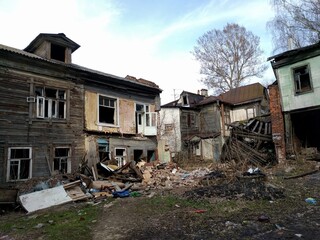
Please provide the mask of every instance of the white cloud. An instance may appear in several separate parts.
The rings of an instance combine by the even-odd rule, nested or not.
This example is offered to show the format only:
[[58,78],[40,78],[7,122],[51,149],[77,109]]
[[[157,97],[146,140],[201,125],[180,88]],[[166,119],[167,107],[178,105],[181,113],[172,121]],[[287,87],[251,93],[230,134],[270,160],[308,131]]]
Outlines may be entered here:
[[[19,0],[6,1],[0,0],[0,21],[7,24],[2,25],[0,43],[21,49],[25,47],[40,33],[56,33],[63,32],[71,39],[80,44],[81,48],[72,55],[74,63],[87,67],[123,77],[127,74],[153,81],[163,89],[162,100],[163,104],[173,100],[174,88],[178,94],[183,90],[194,92],[204,87],[199,81],[199,64],[193,60],[190,53],[197,38],[201,36],[205,31],[215,28],[221,28],[228,22],[239,22],[254,33],[259,30],[259,34],[264,34],[265,22],[270,14],[267,8],[267,1],[213,1],[205,2],[199,1],[199,6],[184,14],[179,16],[168,24],[161,27],[157,20],[146,22],[142,28],[134,26],[130,29],[131,23],[126,21],[123,9],[123,2],[100,0],[91,1],[85,0],[57,0],[53,1],[37,0],[31,0],[27,1]],[[179,34],[179,41],[172,41]],[[171,45],[178,43],[184,46]],[[170,44],[170,51],[166,50]],[[152,25],[157,25],[156,29]]]

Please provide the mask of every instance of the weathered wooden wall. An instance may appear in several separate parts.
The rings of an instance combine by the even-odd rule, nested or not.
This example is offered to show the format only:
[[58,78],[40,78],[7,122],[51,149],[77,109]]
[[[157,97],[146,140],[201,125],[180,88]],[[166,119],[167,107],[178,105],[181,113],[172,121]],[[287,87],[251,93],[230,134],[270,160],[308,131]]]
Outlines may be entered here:
[[[32,177],[49,176],[49,170],[48,161],[52,168],[54,146],[69,146],[71,149],[72,170],[75,170],[84,153],[83,118],[83,89],[82,85],[77,85],[69,80],[56,78],[51,78],[39,75],[4,69],[0,67],[0,167],[0,182],[4,182],[6,178],[8,151],[8,147],[32,147]],[[35,86],[55,87],[67,90],[67,119],[36,119],[36,102],[27,102],[27,97],[34,96],[33,90]]]

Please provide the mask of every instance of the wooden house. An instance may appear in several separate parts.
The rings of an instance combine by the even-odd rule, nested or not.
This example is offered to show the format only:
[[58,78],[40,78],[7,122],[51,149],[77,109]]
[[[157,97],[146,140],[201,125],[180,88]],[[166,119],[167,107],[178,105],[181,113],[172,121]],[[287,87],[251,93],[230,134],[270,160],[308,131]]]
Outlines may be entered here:
[[[207,96],[207,92],[202,89],[201,94],[192,94],[187,92],[183,92],[178,100],[172,102],[161,106],[160,117],[160,138],[159,145],[166,146],[167,149],[174,153],[182,153],[187,154],[189,159],[219,160],[222,146],[224,144],[225,138],[229,136],[229,123],[240,121],[245,121],[269,112],[269,100],[267,90],[259,83],[255,83],[248,85],[233,89],[218,96]],[[159,156],[161,156],[160,149]]]
[[54,34],[48,34],[40,33],[23,51],[9,46],[0,45],[0,183],[12,183],[29,179],[35,177],[48,176],[58,173],[71,173],[77,170],[81,161],[86,160],[93,165],[102,160],[111,160],[120,165],[129,160],[144,158],[151,160],[155,159],[157,114],[160,104],[160,97],[161,89],[155,84],[146,80],[129,77],[123,78],[86,68],[72,63],[72,53],[80,47],[77,43],[66,37],[64,33]]

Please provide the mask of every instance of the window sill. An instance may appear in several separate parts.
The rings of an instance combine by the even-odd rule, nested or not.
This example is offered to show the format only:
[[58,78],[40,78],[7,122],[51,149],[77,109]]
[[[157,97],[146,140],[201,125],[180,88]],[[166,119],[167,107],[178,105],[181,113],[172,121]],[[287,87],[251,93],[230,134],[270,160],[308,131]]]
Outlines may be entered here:
[[118,128],[121,126],[117,125],[110,124],[104,123],[97,123],[97,126],[106,127]]
[[66,119],[56,119],[40,118],[33,118],[31,119],[27,119],[27,121],[32,120],[30,121],[37,122],[44,122],[59,123],[66,123],[69,121]]
[[298,96],[306,94],[313,93],[314,92],[313,89],[311,90],[300,92],[295,92],[295,96]]

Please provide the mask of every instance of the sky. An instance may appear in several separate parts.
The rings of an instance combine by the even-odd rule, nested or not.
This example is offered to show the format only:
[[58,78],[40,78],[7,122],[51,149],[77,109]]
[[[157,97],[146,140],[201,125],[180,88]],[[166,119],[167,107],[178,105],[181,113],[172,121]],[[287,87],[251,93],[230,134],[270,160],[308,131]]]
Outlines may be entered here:
[[222,30],[228,23],[236,23],[244,27],[255,35],[260,37],[260,46],[264,53],[264,57],[269,68],[262,79],[254,79],[250,82],[271,83],[274,79],[270,63],[267,62],[267,58],[272,55],[272,38],[266,27],[266,22],[272,19],[274,14],[268,0],[164,0],[158,1],[146,0],[9,0],[0,0],[0,20],[1,24],[0,43],[14,48],[23,49],[40,33],[63,33],[81,46],[72,56],[73,63],[96,70],[121,77],[128,75],[149,80],[156,83],[163,90],[161,94],[161,104],[165,104],[176,99],[183,90],[195,93],[206,86],[201,83],[200,65],[191,53],[198,39],[209,30],[216,29]]

